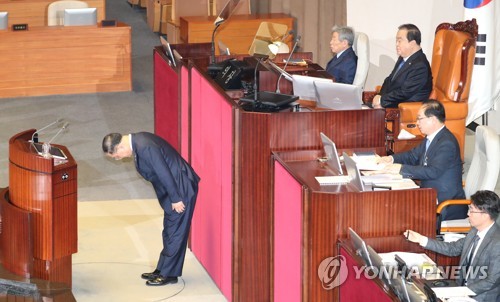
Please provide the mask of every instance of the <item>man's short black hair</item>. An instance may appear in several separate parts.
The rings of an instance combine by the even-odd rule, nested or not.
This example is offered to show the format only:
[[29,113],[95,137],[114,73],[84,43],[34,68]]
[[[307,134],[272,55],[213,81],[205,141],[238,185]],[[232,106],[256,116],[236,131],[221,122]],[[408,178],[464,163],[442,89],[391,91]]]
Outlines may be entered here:
[[407,40],[410,42],[414,40],[418,46],[419,45],[421,44],[421,33],[418,27],[413,24],[403,24],[398,27],[399,30],[403,29],[407,30]]
[[110,154],[114,154],[116,150],[116,146],[121,142],[122,138],[122,134],[118,133],[110,133],[104,137],[102,144],[102,148],[104,152]]
[[434,116],[442,123],[444,123],[446,119],[446,116],[444,107],[442,103],[438,101],[433,99],[429,99],[422,102],[422,105],[425,106],[424,113],[426,117],[430,117]]
[[487,190],[480,190],[470,196],[472,204],[480,210],[486,212],[494,222],[498,218],[500,210],[500,198],[495,192]]

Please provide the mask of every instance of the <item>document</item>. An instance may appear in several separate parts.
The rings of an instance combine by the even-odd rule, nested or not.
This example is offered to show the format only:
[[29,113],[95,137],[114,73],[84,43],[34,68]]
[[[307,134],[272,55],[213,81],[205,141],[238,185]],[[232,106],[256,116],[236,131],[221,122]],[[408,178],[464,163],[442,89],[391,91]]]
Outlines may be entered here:
[[[438,298],[444,301],[476,301],[472,299],[457,299],[459,298],[457,297],[464,298],[469,298],[467,297],[477,295],[471,290],[465,286],[462,286],[458,287],[432,287],[432,289],[435,293]],[[457,298],[452,300],[449,298]]]
[[367,154],[359,153],[360,155],[357,153],[354,153],[352,157],[356,164],[359,170],[367,170],[376,171],[381,170],[385,168],[386,164],[380,163],[378,163],[379,156],[375,154]]
[[322,185],[327,185],[344,184],[349,183],[350,179],[349,176],[345,175],[346,176],[343,175],[339,176],[319,176],[315,177],[319,184]]
[[436,263],[424,253],[416,253],[404,252],[396,251],[398,252],[380,253],[378,254],[382,259],[383,263],[390,266],[394,266],[398,264],[396,263],[395,256],[397,255],[405,262],[408,267],[413,267],[415,266],[422,267],[423,265],[436,266]]

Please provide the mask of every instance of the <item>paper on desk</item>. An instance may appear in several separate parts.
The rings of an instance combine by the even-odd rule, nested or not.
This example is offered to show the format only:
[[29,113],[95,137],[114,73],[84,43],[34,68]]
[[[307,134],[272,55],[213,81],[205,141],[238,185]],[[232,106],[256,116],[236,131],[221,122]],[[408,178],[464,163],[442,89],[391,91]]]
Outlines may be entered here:
[[316,176],[315,178],[321,186],[322,185],[327,185],[344,184],[349,183],[350,179],[349,176],[345,176],[341,175],[343,176]]
[[378,174],[372,174],[364,172],[363,171],[363,176],[361,176],[361,178],[365,184],[372,184],[376,183],[379,184],[393,182],[403,181],[402,175],[398,174],[384,174],[386,173]]
[[387,265],[393,266],[397,265],[395,258],[396,254],[404,261],[408,267],[421,266],[425,263],[434,266],[436,265],[435,262],[424,253],[418,253],[402,252],[396,251],[398,252],[380,253],[378,254],[382,259],[383,263]]
[[[461,297],[468,298],[468,296],[472,296],[477,295],[471,290],[465,286],[461,286],[459,287],[432,287],[432,289],[435,293],[437,297],[441,299],[445,299],[455,297]],[[453,299],[453,301],[458,301],[455,299]],[[475,301],[473,300],[468,300],[470,301]]]
[[382,170],[387,165],[383,163],[378,163],[379,156],[377,155],[362,156],[358,156],[354,154],[351,158],[356,162],[356,166],[357,166],[359,170],[370,170],[375,171]]
[[398,139],[412,139],[416,137],[416,136],[412,134],[404,129],[402,129],[399,134],[398,137]]

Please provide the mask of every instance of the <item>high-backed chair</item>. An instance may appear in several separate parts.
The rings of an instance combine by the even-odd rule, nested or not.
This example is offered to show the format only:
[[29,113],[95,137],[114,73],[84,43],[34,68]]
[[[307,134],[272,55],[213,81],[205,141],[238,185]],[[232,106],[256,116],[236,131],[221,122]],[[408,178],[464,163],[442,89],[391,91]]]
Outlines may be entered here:
[[[442,202],[437,209],[438,216],[446,206],[460,204],[470,204],[470,196],[479,190],[487,190],[494,191],[500,171],[500,137],[491,127],[485,126],[479,126],[476,128],[475,143],[475,147],[470,167],[466,177],[464,190],[466,195],[467,200],[450,200]],[[441,222],[441,232],[466,232],[470,229],[470,225],[467,220],[458,220],[454,221],[445,221]]]
[[360,86],[363,90],[367,77],[370,63],[369,58],[369,40],[366,34],[361,32],[357,32],[352,47],[358,58],[356,71],[354,80],[352,85]]
[[81,8],[86,8],[89,6],[86,2],[74,0],[59,0],[61,1],[56,1],[49,4],[48,8],[47,17],[47,21],[48,21],[47,25],[50,26],[64,25],[64,9]]
[[[465,122],[468,112],[468,101],[478,30],[476,19],[472,19],[454,24],[444,23],[437,26],[434,39],[431,67],[433,79],[433,89],[429,98],[440,100],[445,107],[447,128],[455,135],[460,145],[462,161],[464,157],[465,129]],[[388,135],[388,140],[397,141],[397,134],[403,129],[415,135],[422,135],[416,125],[416,120],[420,102],[399,103],[398,110],[388,110],[386,117],[388,123],[392,123],[392,137]]]

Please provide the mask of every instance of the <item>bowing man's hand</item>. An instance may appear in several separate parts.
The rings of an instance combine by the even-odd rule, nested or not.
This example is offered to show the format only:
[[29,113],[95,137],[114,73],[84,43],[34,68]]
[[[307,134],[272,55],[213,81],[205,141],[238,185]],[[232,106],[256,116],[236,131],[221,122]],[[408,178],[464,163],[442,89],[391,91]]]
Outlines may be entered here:
[[180,213],[184,212],[185,208],[184,202],[180,201],[176,203],[172,203],[172,210],[178,213]]

